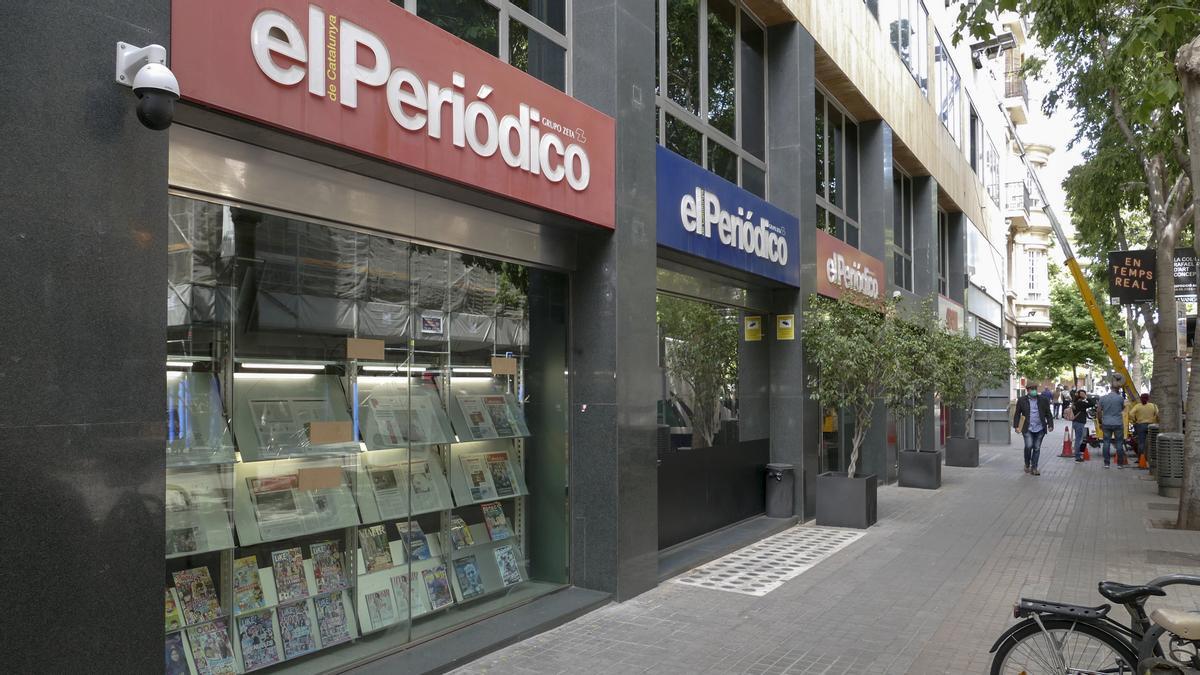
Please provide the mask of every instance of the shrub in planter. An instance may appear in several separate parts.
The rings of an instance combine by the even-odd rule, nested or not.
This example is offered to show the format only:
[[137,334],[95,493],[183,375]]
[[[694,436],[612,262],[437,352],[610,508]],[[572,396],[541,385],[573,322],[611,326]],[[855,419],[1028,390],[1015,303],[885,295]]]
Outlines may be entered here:
[[899,449],[899,486],[934,489],[941,486],[941,452],[925,450],[923,435],[925,421],[930,412],[931,401],[941,380],[942,353],[946,335],[940,328],[931,301],[925,301],[895,314],[884,326],[885,349],[881,354],[883,369],[889,376],[885,382],[884,397],[890,412],[900,418],[913,418],[915,430],[914,447]]
[[984,389],[1003,386],[1015,368],[1008,350],[998,346],[988,344],[959,332],[947,333],[943,349],[943,367],[940,372],[939,390],[943,402],[949,407],[961,410],[967,417],[967,438],[951,438],[947,440],[946,465],[974,467],[978,466],[978,442],[974,435],[974,421],[976,402]]
[[809,380],[811,395],[823,409],[837,409],[855,420],[850,457],[845,472],[828,472],[818,476],[816,491],[816,518],[818,524],[865,528],[876,521],[876,476],[857,474],[858,463],[864,439],[870,427],[875,401],[883,396],[887,374],[876,359],[869,356],[882,353],[885,348],[885,326],[896,309],[893,304],[880,302],[852,292],[846,292],[840,299],[812,296],[804,315],[803,337],[805,353],[813,370]]

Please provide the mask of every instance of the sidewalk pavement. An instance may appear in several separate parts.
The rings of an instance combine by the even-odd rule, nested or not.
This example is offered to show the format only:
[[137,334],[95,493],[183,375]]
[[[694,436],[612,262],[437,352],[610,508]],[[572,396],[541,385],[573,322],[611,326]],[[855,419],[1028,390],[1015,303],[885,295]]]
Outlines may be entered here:
[[[1059,457],[1063,433],[1060,426],[1044,440],[1040,477],[1023,473],[1020,437],[1009,446],[983,446],[979,469],[944,467],[942,489],[930,491],[889,486],[879,490],[879,522],[862,538],[762,598],[668,582],[625,603],[608,605],[570,623],[467,664],[459,673],[697,673],[956,674],[989,672],[991,643],[1012,623],[1011,606],[1021,595],[1091,605],[1104,603],[1094,588],[1102,578],[1137,584],[1171,572],[1200,574],[1200,534],[1155,527],[1162,521],[1174,521],[1176,501],[1158,496],[1156,485],[1142,469],[1104,469],[1096,451],[1086,464]],[[1152,599],[1150,606],[1200,607],[1200,594],[1173,590],[1166,599]],[[1112,616],[1125,621],[1125,612],[1117,607]]]

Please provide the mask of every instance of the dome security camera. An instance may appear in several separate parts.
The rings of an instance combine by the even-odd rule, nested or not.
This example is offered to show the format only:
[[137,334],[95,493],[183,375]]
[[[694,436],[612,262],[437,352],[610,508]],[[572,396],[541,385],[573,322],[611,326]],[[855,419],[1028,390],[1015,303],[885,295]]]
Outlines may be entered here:
[[154,130],[166,130],[173,121],[175,103],[180,97],[179,85],[176,77],[166,65],[166,49],[160,45],[150,45],[146,47],[136,47],[119,41],[117,45],[117,55],[115,79],[117,83],[132,87],[139,100],[137,106],[137,117],[144,126]]

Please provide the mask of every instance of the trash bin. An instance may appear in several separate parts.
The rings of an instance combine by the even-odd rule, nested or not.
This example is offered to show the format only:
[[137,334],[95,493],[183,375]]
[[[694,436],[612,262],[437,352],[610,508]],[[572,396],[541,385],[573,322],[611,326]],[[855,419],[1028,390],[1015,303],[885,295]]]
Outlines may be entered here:
[[777,518],[788,518],[794,516],[794,496],[795,486],[794,465],[785,463],[768,463],[766,477],[766,516]]
[[1158,470],[1157,477],[1159,488],[1159,495],[1165,497],[1178,497],[1182,485],[1185,444],[1185,436],[1181,433],[1161,433],[1156,437],[1155,447]]
[[1152,474],[1156,471],[1157,460],[1156,451],[1156,442],[1160,432],[1160,426],[1157,424],[1150,424],[1148,428],[1147,437],[1147,447],[1144,451]]

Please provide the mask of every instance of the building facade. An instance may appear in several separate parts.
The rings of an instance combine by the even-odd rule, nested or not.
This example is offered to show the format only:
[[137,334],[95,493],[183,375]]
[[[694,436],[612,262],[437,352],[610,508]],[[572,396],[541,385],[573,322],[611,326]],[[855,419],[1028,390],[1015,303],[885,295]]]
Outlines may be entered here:
[[[5,559],[5,591],[15,606],[38,608],[2,620],[12,645],[0,662],[14,672],[97,668],[152,671],[165,651],[168,672],[357,672],[439,669],[608,601],[629,599],[659,583],[666,560],[706,534],[764,533],[814,516],[816,475],[845,469],[852,427],[811,400],[801,331],[808,298],[852,288],[879,297],[935,300],[946,324],[1000,345],[1009,333],[1004,100],[971,45],[952,45],[953,8],[911,0],[664,0],[614,3],[420,0],[359,2],[133,0],[110,14],[47,3],[5,9],[17,45],[9,79],[28,84],[21,97],[6,97],[0,125],[14,150],[0,189],[13,217],[4,240],[8,360],[0,373],[2,445],[18,477],[5,492],[10,532],[48,565]],[[152,131],[137,121],[138,97],[113,74],[116,45],[164,45],[182,93],[169,131]],[[861,468],[890,483],[915,429],[878,407]],[[795,470],[794,518],[763,523],[764,464],[789,463]],[[722,368],[708,380],[685,364],[702,332]],[[923,439],[943,438],[955,421],[930,415]],[[16,77],[54,65],[53,79]]]

